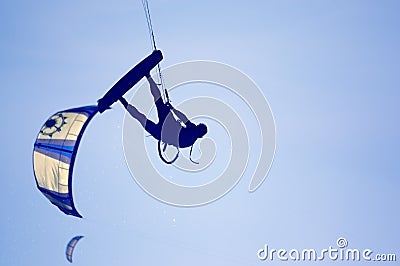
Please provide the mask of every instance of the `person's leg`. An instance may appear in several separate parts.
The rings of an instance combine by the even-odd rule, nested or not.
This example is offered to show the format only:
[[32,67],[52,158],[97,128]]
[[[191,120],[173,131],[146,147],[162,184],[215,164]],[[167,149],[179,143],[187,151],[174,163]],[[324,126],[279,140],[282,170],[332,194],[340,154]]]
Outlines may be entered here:
[[132,117],[139,121],[139,122],[145,129],[146,124],[148,121],[148,120],[145,115],[140,112],[137,108],[129,104],[126,107],[126,109],[130,114]]
[[150,86],[150,90],[153,97],[155,104],[160,98],[162,101],[161,93],[157,85],[150,75],[146,75],[146,77],[148,81]]
[[133,106],[129,104],[128,104],[126,108],[129,113],[130,113],[132,117],[139,121],[139,122],[147,132],[157,139],[160,139],[160,130],[158,124],[156,124],[152,121],[146,118],[146,116],[139,111]]
[[146,116],[140,112],[137,108],[131,105],[122,97],[119,99],[122,104],[130,114],[132,117],[139,121],[139,122],[145,130],[155,138],[159,140],[161,137],[160,133],[161,131],[160,126],[152,121],[146,118]]
[[158,124],[162,124],[169,113],[170,111],[169,107],[165,104],[162,98],[159,88],[150,75],[145,76],[148,80],[150,86],[150,90],[153,97],[154,101],[157,111],[158,120]]
[[137,108],[127,102],[125,98],[121,97],[119,100],[121,103],[130,114],[131,116],[140,122],[144,129],[146,127],[146,123],[151,122],[151,121],[147,119],[145,115],[140,112]]

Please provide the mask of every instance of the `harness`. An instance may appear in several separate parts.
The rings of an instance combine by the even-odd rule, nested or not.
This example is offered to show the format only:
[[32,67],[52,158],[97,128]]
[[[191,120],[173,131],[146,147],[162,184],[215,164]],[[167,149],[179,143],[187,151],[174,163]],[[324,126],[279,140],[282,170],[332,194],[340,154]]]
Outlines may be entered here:
[[[173,107],[170,103],[169,95],[164,83],[161,69],[160,64],[157,64],[157,70],[159,78],[159,85],[164,93],[164,101],[169,108],[175,119],[184,127],[184,123],[178,119],[176,115],[173,111]],[[153,50],[157,50],[155,38],[151,20],[149,5],[147,0],[142,0],[142,3],[146,18],[148,29]],[[166,151],[168,144],[164,142],[164,147],[161,149],[162,143],[161,139],[158,142],[158,153],[160,158],[163,162],[167,164],[172,164],[178,159],[180,151],[178,146],[177,148],[176,146],[177,152],[174,158],[170,161],[165,158],[162,153]],[[191,162],[195,164],[199,164],[199,162],[193,161],[191,157],[193,148],[193,144],[190,150],[190,154],[189,158]]]
[[[164,163],[168,164],[172,164],[178,159],[180,152],[179,147],[177,147],[173,145],[177,150],[177,152],[173,159],[169,161],[163,155],[163,154],[166,150],[168,145],[168,143],[163,143],[161,139],[159,140],[158,141],[158,153],[160,158]],[[193,143],[190,150],[189,157],[190,161],[195,164],[199,164],[199,162],[194,161],[192,158],[192,153],[194,144]],[[171,112],[173,112],[173,108],[172,105],[169,104],[169,98],[167,92],[166,93],[166,94],[168,98],[167,106],[169,107]],[[176,120],[179,122],[184,125],[182,121]],[[163,147],[161,146],[164,145]]]

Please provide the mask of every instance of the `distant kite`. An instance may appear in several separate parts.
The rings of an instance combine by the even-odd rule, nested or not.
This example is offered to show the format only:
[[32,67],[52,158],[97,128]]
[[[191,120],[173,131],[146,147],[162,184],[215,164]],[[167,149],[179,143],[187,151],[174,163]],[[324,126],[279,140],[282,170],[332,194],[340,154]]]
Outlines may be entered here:
[[76,236],[72,238],[67,245],[66,250],[66,257],[69,262],[72,263],[72,257],[74,249],[76,245],[81,238],[83,238],[83,236]]

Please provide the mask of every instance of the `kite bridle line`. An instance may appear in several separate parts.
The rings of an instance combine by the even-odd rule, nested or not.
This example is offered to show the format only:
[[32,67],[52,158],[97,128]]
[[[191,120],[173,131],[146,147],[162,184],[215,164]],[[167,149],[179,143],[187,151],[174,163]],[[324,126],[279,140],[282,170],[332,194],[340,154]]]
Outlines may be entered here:
[[[145,14],[151,43],[152,47],[153,50],[157,50],[155,38],[153,29],[152,24],[149,6],[147,0],[142,0],[142,3]],[[159,78],[159,84],[161,87],[163,91],[164,97],[164,101],[167,103],[171,102],[170,101],[168,93],[164,83],[161,69],[160,64],[157,64],[157,70]]]

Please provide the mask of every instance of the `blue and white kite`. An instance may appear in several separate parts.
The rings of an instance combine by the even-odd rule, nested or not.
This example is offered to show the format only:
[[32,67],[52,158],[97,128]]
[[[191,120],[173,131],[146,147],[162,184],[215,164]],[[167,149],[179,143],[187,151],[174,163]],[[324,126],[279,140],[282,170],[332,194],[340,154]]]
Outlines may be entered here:
[[72,215],[81,218],[83,218],[76,209],[74,204],[72,192],[72,184],[73,168],[76,157],[79,144],[86,127],[96,113],[101,113],[110,108],[113,103],[117,101],[129,90],[155,67],[163,58],[161,51],[155,49],[151,54],[144,59],[129,71],[99,100],[97,105],[74,108],[58,112],[53,115],[45,122],[40,131],[34,144],[33,159],[33,165],[34,173],[38,189],[56,206],[63,212],[68,215]]
[[85,129],[92,118],[98,111],[97,106],[87,106],[59,112],[53,115],[45,122],[40,131],[34,144],[33,161],[34,172],[38,189],[55,205],[66,214],[78,217],[82,217],[75,208],[72,195],[72,180],[73,168],[79,144]]

